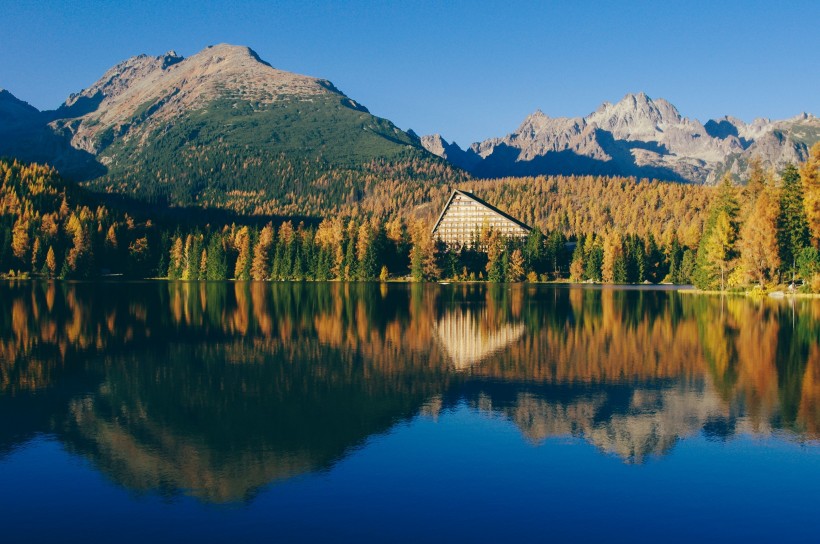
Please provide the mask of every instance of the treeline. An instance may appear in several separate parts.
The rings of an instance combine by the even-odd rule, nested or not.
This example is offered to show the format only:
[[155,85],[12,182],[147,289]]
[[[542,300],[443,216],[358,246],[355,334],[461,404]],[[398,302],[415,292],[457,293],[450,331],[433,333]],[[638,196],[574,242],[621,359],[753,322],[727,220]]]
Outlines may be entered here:
[[[478,183],[509,211],[531,218],[533,207],[559,193],[567,205],[536,225],[525,240],[506,239],[492,230],[477,232],[472,243],[463,248],[449,248],[431,238],[430,202],[414,214],[393,212],[364,202],[348,214],[338,213],[316,225],[295,221],[279,221],[261,225],[243,224],[184,226],[158,225],[97,204],[80,189],[65,183],[48,167],[0,161],[0,270],[15,274],[65,278],[85,278],[108,274],[192,280],[370,280],[407,277],[414,280],[541,281],[565,279],[614,283],[693,283],[703,289],[725,289],[755,285],[767,286],[801,280],[813,291],[820,291],[820,145],[815,145],[807,162],[776,175],[754,161],[747,185],[735,186],[728,174],[717,188],[607,178],[563,178],[531,178]],[[590,204],[587,209],[578,202],[585,197]],[[426,195],[437,200],[435,188]]]
[[697,251],[693,281],[700,288],[721,290],[752,285],[764,286],[801,280],[807,284],[813,292],[820,292],[820,177],[820,143],[813,145],[808,161],[798,167],[788,165],[779,176],[763,169],[759,161],[752,160],[749,180],[744,187],[734,187],[729,176],[725,176],[719,186],[711,207]]

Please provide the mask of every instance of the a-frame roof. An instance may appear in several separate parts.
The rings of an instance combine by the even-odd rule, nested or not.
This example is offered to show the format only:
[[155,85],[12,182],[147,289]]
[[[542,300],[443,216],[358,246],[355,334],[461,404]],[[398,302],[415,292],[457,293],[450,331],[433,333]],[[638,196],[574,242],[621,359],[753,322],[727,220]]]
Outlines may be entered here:
[[532,231],[531,227],[527,225],[492,205],[481,199],[472,193],[465,191],[455,189],[444,206],[431,232],[435,232],[442,220],[446,212],[456,195],[461,195],[468,198],[485,207],[497,214],[512,222],[526,231]]

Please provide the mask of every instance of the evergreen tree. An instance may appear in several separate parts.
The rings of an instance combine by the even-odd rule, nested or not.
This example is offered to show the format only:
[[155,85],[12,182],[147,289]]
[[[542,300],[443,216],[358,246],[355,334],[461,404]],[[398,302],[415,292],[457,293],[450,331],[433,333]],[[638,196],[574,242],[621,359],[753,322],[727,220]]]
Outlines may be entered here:
[[548,268],[555,278],[558,278],[563,268],[567,266],[566,259],[566,238],[561,231],[555,230],[549,233],[547,240],[546,259],[548,262]]
[[537,273],[542,273],[545,271],[546,249],[546,240],[540,228],[536,226],[529,232],[524,244],[522,255],[524,259],[524,267],[528,270],[534,271]]
[[206,251],[207,255],[206,279],[211,281],[226,280],[227,276],[228,265],[224,247],[224,243],[222,235],[218,233],[211,234],[208,246]]
[[782,183],[780,202],[780,213],[777,224],[779,249],[781,260],[785,268],[793,274],[796,272],[796,265],[797,257],[803,249],[809,245],[809,233],[803,198],[803,188],[798,170],[794,165],[788,164],[781,175]]

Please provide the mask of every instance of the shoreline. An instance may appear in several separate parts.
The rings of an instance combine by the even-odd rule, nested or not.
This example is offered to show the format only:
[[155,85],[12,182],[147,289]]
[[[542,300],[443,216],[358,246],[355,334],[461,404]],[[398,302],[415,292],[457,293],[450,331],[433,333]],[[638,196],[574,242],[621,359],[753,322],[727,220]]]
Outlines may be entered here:
[[[679,289],[678,292],[682,294],[688,294],[714,296],[718,295],[723,296],[728,296],[752,298],[783,299],[816,299],[820,298],[820,293],[802,293],[796,292],[792,293],[781,290],[765,292],[757,292],[752,290],[746,291],[726,291],[693,289]],[[780,295],[775,295],[772,293],[780,293]]]
[[686,295],[727,296],[754,298],[789,299],[820,299],[820,293],[791,293],[785,290],[763,292],[751,290],[739,291],[701,290],[689,285],[636,283],[632,284],[601,283],[595,282],[573,282],[566,280],[527,282],[449,281],[445,280],[416,282],[410,279],[399,278],[386,280],[341,280],[337,279],[323,280],[238,280],[234,279],[214,280],[188,280],[161,278],[138,278],[108,277],[85,279],[70,279],[31,277],[0,277],[1,282],[28,282],[83,283],[89,284],[100,283],[113,284],[120,283],[124,284],[150,282],[203,283],[343,283],[352,284],[411,284],[447,286],[452,285],[502,285],[506,286],[519,285],[540,285],[571,288],[576,287],[595,289],[651,290],[674,291]]

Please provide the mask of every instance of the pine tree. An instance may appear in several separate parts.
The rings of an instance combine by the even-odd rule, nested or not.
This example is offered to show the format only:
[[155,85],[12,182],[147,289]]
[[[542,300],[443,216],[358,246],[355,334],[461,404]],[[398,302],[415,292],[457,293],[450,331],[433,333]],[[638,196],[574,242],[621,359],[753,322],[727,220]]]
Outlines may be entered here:
[[778,220],[778,239],[781,259],[783,266],[795,274],[797,257],[805,247],[809,245],[809,233],[803,197],[803,188],[798,170],[794,165],[788,164],[781,175],[782,183],[780,202],[781,211]]
[[227,275],[228,265],[224,247],[223,237],[218,232],[211,235],[207,250],[207,264],[206,279],[212,281],[223,280],[227,279]]
[[546,256],[546,244],[544,235],[541,230],[536,225],[529,233],[525,241],[523,255],[526,269],[540,273],[544,272]]

